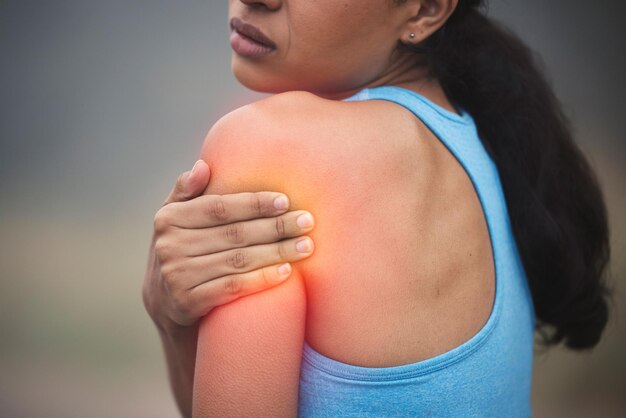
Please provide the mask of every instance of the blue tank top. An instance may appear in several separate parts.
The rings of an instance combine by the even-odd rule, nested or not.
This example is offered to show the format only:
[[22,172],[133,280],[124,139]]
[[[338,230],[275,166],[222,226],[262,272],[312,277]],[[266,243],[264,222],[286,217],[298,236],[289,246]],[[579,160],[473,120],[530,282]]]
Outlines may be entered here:
[[491,313],[486,323],[472,338],[453,349],[440,355],[415,363],[392,367],[379,368],[361,367],[340,362],[315,351],[305,340],[301,367],[299,393],[299,417],[377,417],[400,416],[423,417],[527,417],[531,415],[530,397],[535,317],[532,301],[523,267],[513,235],[497,168],[482,144],[471,116],[461,108],[460,115],[449,111],[410,90],[394,86],[382,86],[362,90],[344,101],[383,100],[394,102],[408,109],[430,129],[456,158],[468,174],[475,188],[485,215],[494,255],[495,271],[495,298]]

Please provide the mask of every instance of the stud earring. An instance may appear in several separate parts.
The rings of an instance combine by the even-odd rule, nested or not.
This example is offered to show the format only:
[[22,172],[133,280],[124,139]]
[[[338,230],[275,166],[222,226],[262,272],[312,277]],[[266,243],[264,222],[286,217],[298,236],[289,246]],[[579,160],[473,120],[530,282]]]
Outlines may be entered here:
[[411,38],[415,38],[416,34],[415,36],[415,33],[410,33],[409,37]]

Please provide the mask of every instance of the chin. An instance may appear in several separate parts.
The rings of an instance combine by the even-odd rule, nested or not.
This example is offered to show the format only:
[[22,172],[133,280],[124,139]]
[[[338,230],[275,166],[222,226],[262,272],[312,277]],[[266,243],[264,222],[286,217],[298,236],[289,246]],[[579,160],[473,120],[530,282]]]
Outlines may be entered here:
[[247,62],[241,62],[234,57],[232,62],[231,69],[234,76],[240,84],[254,92],[276,94],[289,91],[306,91],[318,95],[333,95],[343,91],[356,88],[362,80],[357,77],[347,75],[344,77],[339,77],[335,74],[331,75],[318,71],[314,74],[310,72],[305,74],[301,69],[291,68],[290,71],[280,71],[267,65],[260,64],[251,64]]
[[270,93],[275,94],[289,91],[302,90],[314,92],[315,88],[311,84],[297,77],[291,77],[272,69],[264,68],[260,65],[256,66],[248,65],[233,60],[231,67],[232,72],[234,76],[240,84],[249,89],[261,93]]
[[270,93],[274,94],[294,90],[302,90],[296,85],[289,85],[283,82],[263,77],[257,74],[250,76],[249,74],[243,75],[237,72],[232,72],[240,84],[249,89],[261,93]]

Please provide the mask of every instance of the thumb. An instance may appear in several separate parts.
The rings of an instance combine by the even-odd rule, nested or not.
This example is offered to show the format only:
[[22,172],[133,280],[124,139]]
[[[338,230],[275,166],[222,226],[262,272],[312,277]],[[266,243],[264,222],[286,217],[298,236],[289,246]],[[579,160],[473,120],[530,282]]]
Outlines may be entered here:
[[208,165],[202,160],[198,160],[190,171],[186,171],[180,174],[174,187],[165,201],[163,205],[166,205],[173,202],[187,201],[201,195],[206,188],[210,177],[210,171]]

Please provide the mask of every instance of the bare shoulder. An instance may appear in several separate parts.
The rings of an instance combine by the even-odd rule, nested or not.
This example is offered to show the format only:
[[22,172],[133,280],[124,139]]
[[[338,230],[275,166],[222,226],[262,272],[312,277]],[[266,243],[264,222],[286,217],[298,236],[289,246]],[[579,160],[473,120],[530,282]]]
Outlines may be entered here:
[[269,140],[277,136],[281,138],[285,136],[280,134],[294,128],[301,130],[306,127],[305,121],[319,116],[324,107],[331,102],[305,91],[292,91],[274,95],[248,104],[228,113],[218,120],[211,130],[214,133],[235,135],[240,134],[247,134],[254,138],[261,135]]
[[[271,96],[241,107],[225,115],[216,122],[206,136],[200,156],[209,164],[213,176],[220,176],[224,173],[229,172],[229,178],[220,183],[231,186],[238,191],[273,190],[291,192],[292,204],[300,196],[317,195],[311,191],[312,185],[325,182],[326,171],[323,167],[328,166],[339,150],[327,147],[333,142],[328,140],[330,133],[338,131],[331,121],[332,110],[327,107],[333,104],[313,94],[302,91],[292,91]],[[216,191],[216,193],[226,193],[226,188]]]
[[243,106],[223,116],[213,125],[204,141],[202,155],[213,155],[220,154],[219,159],[228,158],[232,163],[234,158],[251,162],[250,159],[272,159],[277,163],[284,164],[288,159],[301,159],[305,157],[307,149],[313,145],[310,140],[317,131],[318,137],[324,127],[319,125],[314,130],[310,124],[311,118],[320,120],[320,98],[310,93],[302,91],[293,91],[275,95]]
[[264,158],[278,158],[288,164],[288,160],[317,164],[336,165],[337,160],[341,161],[343,167],[347,164],[367,164],[370,170],[389,171],[380,166],[395,166],[397,174],[404,174],[401,169],[415,170],[416,160],[425,153],[419,150],[422,142],[416,140],[416,135],[421,135],[419,122],[410,112],[393,103],[377,100],[352,102],[329,100],[305,91],[291,91],[274,95],[239,108],[222,117],[211,129],[205,142],[204,148],[213,146],[228,147],[229,152],[245,151],[250,156],[260,152]]
[[332,276],[331,271],[338,263],[350,269],[353,264],[363,264],[358,256],[346,261],[345,248],[355,247],[350,241],[357,237],[361,249],[373,243],[371,238],[384,223],[382,219],[393,219],[409,206],[414,207],[413,201],[420,193],[418,181],[426,183],[425,164],[418,164],[420,151],[415,136],[417,130],[414,117],[393,103],[380,101],[347,102],[324,99],[308,92],[295,91],[275,95],[239,108],[220,119],[209,132],[201,156],[209,163],[212,178],[219,186],[210,190],[217,194],[263,190],[280,191],[289,195],[294,210],[306,209],[316,217],[316,229],[310,233],[316,245],[316,252],[311,258],[301,262],[307,283],[319,282],[322,277]]

